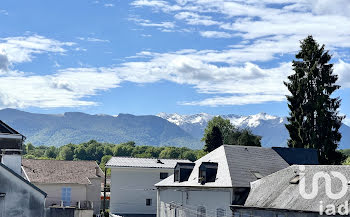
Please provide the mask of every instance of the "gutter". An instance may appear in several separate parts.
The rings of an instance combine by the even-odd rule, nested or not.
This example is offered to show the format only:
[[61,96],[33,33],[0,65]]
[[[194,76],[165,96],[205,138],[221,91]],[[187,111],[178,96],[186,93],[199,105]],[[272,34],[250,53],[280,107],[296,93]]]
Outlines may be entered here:
[[318,213],[319,215],[319,211],[300,210],[290,209],[275,208],[265,207],[256,207],[252,206],[234,205],[230,205],[231,212],[232,211],[236,211],[238,209],[251,209],[258,210],[275,211],[291,212],[306,213]]

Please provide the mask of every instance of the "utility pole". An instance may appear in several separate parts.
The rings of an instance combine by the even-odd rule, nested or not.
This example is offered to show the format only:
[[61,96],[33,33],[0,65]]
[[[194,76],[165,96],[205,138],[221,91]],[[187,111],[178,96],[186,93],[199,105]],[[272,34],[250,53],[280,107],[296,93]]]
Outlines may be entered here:
[[105,172],[104,181],[104,192],[103,207],[103,215],[105,215],[106,205],[106,187],[107,189],[106,184],[106,180],[107,172],[107,168],[105,168],[104,174]]

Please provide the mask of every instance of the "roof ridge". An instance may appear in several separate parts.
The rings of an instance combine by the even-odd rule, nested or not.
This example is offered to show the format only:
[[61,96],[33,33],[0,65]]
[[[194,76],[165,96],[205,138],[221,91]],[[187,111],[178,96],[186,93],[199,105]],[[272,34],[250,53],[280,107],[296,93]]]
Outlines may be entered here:
[[28,160],[43,161],[53,161],[68,162],[95,162],[96,164],[96,161],[92,160],[68,160],[52,159],[34,159],[24,158],[21,160]]
[[135,159],[147,159],[162,160],[187,160],[189,159],[184,159],[168,158],[148,158],[140,157],[142,158],[137,157],[127,156],[112,156],[112,158],[120,158]]

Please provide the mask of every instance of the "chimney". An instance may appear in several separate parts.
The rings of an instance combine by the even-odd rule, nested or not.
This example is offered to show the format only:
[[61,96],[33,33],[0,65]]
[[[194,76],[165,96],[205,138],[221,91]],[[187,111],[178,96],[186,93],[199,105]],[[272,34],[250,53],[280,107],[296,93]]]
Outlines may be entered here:
[[22,150],[18,149],[2,149],[2,153],[1,162],[3,164],[14,171],[16,173],[20,175],[21,175],[21,170],[22,158],[21,154]]

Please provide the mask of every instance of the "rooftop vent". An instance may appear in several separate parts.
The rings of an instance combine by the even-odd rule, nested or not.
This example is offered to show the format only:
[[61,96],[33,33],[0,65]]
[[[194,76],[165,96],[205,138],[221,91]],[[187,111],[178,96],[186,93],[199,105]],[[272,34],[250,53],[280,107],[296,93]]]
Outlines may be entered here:
[[165,164],[159,159],[157,159],[157,163],[161,164]]

